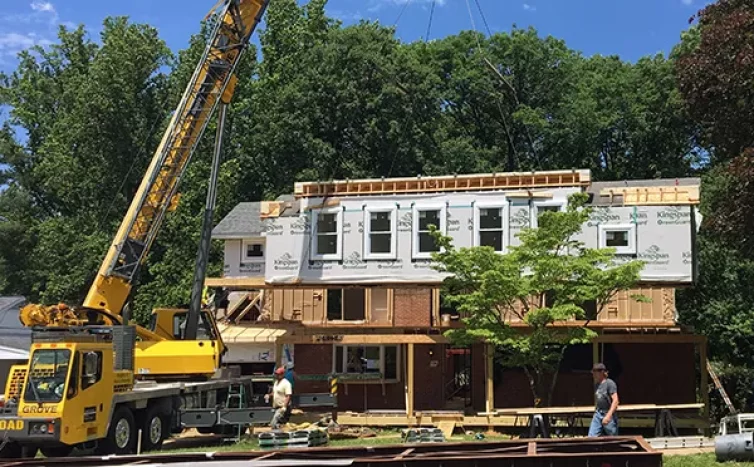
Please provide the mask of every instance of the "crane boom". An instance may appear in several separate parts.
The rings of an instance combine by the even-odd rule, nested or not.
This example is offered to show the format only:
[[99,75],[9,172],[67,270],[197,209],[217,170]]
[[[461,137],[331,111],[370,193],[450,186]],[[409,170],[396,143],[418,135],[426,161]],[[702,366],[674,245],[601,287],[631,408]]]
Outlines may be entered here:
[[217,22],[210,36],[204,53],[187,87],[127,213],[122,222],[83,304],[85,308],[104,310],[119,316],[129,295],[138,270],[145,260],[165,216],[173,204],[179,182],[212,115],[220,101],[229,102],[234,92],[237,79],[234,72],[253,32],[261,20],[270,0],[226,0],[218,7]]

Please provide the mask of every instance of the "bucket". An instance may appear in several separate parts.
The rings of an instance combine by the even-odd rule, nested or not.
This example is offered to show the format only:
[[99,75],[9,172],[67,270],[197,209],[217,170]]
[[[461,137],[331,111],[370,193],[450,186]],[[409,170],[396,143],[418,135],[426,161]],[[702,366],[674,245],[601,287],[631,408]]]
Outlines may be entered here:
[[718,436],[715,440],[715,452],[718,463],[733,460],[738,461],[749,461],[754,460],[754,432]]

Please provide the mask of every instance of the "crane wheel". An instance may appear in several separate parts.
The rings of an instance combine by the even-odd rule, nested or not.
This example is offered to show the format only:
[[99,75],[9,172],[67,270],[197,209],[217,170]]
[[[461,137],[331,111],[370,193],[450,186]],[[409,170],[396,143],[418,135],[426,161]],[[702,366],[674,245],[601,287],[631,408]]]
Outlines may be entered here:
[[143,418],[142,435],[142,446],[144,451],[151,451],[160,450],[164,441],[169,435],[170,429],[168,417],[164,412],[163,406],[158,405],[152,405],[146,412]]
[[115,411],[111,420],[108,432],[107,437],[98,443],[97,452],[104,455],[109,454],[123,455],[134,454],[136,450],[136,426],[134,416],[130,409],[124,406],[119,406]]
[[47,458],[60,458],[69,456],[73,450],[73,446],[56,446],[54,447],[44,447],[40,448],[40,452]]

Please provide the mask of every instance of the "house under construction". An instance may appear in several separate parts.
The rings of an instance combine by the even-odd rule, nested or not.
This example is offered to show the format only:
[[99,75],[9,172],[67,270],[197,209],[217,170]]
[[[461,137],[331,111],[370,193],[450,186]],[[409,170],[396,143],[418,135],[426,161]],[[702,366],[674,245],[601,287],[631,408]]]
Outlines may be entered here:
[[[437,248],[427,226],[436,225],[460,247],[487,245],[502,253],[519,242],[517,235],[523,228],[536,227],[539,214],[547,210],[564,210],[570,193],[586,191],[594,210],[579,237],[589,247],[615,247],[619,258],[643,260],[646,264],[636,289],[620,294],[597,315],[595,304],[584,304],[587,314],[596,314],[588,325],[600,335],[592,344],[570,347],[562,364],[552,404],[558,407],[593,405],[592,363],[604,360],[619,386],[622,405],[661,405],[690,409],[689,417],[678,421],[679,426],[707,427],[706,383],[706,339],[679,327],[675,299],[675,289],[694,285],[697,269],[696,234],[699,223],[699,179],[682,179],[593,182],[587,170],[296,183],[294,193],[274,201],[241,203],[214,228],[213,237],[225,241],[224,277],[207,279],[207,285],[230,291],[221,326],[229,363],[240,365],[244,373],[270,374],[276,362],[295,362],[296,392],[326,392],[328,383],[315,375],[340,374],[339,406],[341,423],[403,425],[450,419],[469,425],[500,426],[516,423],[514,410],[535,406],[524,371],[500,368],[484,342],[467,347],[453,346],[442,333],[459,324],[457,312],[443,306],[442,275],[432,268],[431,255]],[[651,303],[640,303],[629,298],[633,293],[651,297]],[[622,426],[651,426],[654,420],[638,420]],[[566,322],[562,326],[583,326],[584,322]],[[526,326],[510,317],[513,326]]]

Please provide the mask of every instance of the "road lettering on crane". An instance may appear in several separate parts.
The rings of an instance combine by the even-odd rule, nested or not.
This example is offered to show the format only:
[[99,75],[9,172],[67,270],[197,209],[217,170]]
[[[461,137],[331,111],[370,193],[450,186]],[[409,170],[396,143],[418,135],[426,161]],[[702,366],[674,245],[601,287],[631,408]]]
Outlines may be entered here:
[[11,430],[16,431],[24,429],[24,421],[19,419],[13,420],[15,419],[8,420],[0,419],[0,431],[7,430]]

